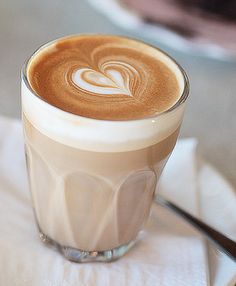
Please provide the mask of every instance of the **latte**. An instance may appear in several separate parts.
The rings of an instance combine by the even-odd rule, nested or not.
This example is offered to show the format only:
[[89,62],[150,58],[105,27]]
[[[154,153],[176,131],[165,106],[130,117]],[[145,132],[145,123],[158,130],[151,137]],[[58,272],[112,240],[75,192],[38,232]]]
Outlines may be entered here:
[[131,246],[145,223],[149,213],[157,182],[177,139],[183,116],[188,90],[188,84],[184,72],[174,61],[162,52],[143,43],[123,37],[82,35],[69,37],[55,41],[39,49],[26,64],[23,71],[22,90],[22,107],[26,155],[30,186],[36,219],[42,240],[57,245],[67,258],[76,261],[110,261],[123,255]]
[[59,40],[44,48],[37,52],[34,58],[29,64],[28,75],[31,87],[42,98],[49,103],[65,111],[82,116],[100,119],[117,120],[122,120],[142,118],[157,114],[168,109],[177,102],[183,91],[183,87],[179,78],[182,76],[177,67],[168,57],[158,50],[143,43],[131,39],[112,36],[86,36],[74,36]]
[[111,153],[107,152],[93,152],[70,147],[56,142],[38,131],[27,118],[23,117],[26,137],[26,149],[28,168],[30,176],[30,185],[38,224],[42,233],[61,245],[85,251],[104,251],[125,245],[134,240],[147,219],[153,198],[156,182],[175,144],[178,133],[178,129],[162,141],[152,146],[135,151]]

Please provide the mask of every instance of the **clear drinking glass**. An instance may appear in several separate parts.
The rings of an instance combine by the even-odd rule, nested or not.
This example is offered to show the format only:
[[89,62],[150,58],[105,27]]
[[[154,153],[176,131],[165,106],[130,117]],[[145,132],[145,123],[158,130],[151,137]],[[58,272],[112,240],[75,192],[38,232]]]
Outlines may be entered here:
[[[29,59],[24,66],[22,72],[22,115],[25,139],[25,149],[29,181],[35,216],[39,231],[41,240],[55,246],[70,260],[78,262],[97,261],[110,261],[118,258],[128,251],[135,241],[139,232],[143,227],[148,217],[157,182],[168,158],[175,146],[183,116],[186,101],[189,91],[188,79],[182,68],[170,57],[158,49],[174,69],[178,70],[183,92],[177,103],[167,111],[151,117],[135,120],[115,121],[92,119],[72,114],[59,109],[51,105],[38,96],[33,90],[30,85],[27,72],[29,64],[37,53],[48,46],[51,42],[38,49]],[[142,139],[136,138],[133,134],[142,134]],[[115,139],[110,135],[116,133]],[[103,143],[100,139],[102,133]]]

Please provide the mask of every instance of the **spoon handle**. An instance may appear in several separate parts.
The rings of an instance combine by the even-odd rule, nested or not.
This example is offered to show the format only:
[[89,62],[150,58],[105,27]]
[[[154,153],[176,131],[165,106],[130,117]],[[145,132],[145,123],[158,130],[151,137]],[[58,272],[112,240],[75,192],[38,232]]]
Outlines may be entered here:
[[224,235],[203,222],[190,214],[171,202],[159,195],[157,195],[156,200],[157,203],[171,210],[175,213],[182,217],[202,233],[220,250],[223,252],[233,260],[236,262],[236,242],[230,239]]

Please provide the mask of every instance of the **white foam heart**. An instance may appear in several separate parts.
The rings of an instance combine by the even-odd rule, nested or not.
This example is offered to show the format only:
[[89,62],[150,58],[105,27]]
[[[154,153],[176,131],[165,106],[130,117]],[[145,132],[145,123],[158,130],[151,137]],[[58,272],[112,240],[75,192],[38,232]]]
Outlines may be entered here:
[[[115,69],[115,66],[111,66],[102,73],[89,68],[82,68],[75,71],[72,77],[73,82],[80,88],[86,91],[91,92],[97,94],[104,94],[108,95],[121,94],[132,96],[129,87],[129,78],[124,79],[120,71]],[[123,74],[127,77],[129,75],[126,73]]]

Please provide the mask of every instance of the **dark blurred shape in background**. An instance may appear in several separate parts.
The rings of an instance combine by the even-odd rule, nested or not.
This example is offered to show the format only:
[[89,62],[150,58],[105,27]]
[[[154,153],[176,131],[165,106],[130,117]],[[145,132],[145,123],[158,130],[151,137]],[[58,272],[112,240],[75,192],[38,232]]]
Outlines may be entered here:
[[[231,55],[236,57],[236,0],[164,0],[120,0],[127,9],[130,9],[136,13],[142,18],[144,23],[150,24],[154,27],[164,28],[181,37],[179,38],[188,42],[190,47],[197,47],[204,50],[210,55],[218,49],[219,53]],[[210,51],[214,45],[214,50]],[[169,42],[167,38],[165,42]]]
[[236,20],[236,1],[234,0],[177,0],[180,4],[188,8],[197,9],[203,10],[218,16],[223,17],[228,20]]

